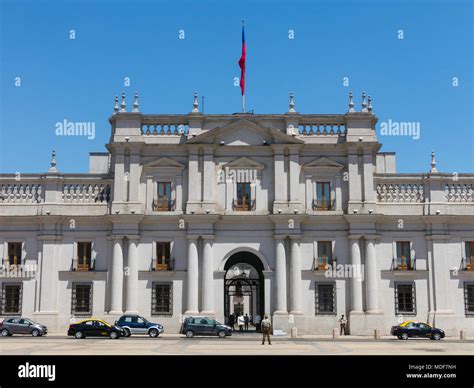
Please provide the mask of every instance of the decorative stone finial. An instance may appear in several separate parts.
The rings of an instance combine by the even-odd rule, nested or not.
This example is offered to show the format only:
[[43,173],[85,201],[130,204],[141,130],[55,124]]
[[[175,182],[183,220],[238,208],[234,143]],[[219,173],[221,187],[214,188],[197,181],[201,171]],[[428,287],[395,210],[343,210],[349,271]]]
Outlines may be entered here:
[[355,112],[353,98],[353,94],[351,91],[349,94],[349,112]]
[[294,93],[292,92],[290,92],[289,98],[290,96],[289,107],[289,113],[294,113],[296,112],[294,108],[295,107],[294,100]]
[[115,96],[114,112],[115,113],[117,113],[119,110],[118,100],[118,96]]
[[437,173],[438,171],[436,167],[435,153],[433,150],[431,153],[431,168],[430,172],[433,173]]
[[368,97],[368,112],[372,112],[372,99],[370,95]]
[[194,113],[198,113],[199,112],[198,105],[199,107],[198,102],[198,93],[196,92],[194,92],[193,98],[194,96],[193,103],[193,108],[192,112]]
[[121,98],[121,107],[120,112],[126,112],[125,94],[126,93],[122,93]]
[[57,172],[56,164],[56,153],[53,149],[51,156],[50,167],[48,171],[51,172]]
[[138,92],[135,92],[134,98],[133,111],[135,112],[139,112],[138,106],[139,108],[138,99]]
[[368,112],[366,100],[366,94],[364,90],[362,93],[362,112]]

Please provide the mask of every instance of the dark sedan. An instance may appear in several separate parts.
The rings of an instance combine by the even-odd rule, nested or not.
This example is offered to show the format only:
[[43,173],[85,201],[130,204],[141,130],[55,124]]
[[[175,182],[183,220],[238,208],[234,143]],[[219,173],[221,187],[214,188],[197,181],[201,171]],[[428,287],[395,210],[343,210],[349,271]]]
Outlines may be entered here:
[[181,327],[180,333],[186,335],[186,337],[191,338],[196,335],[209,336],[217,336],[220,338],[224,338],[232,335],[232,330],[230,326],[224,325],[213,319],[204,317],[190,317],[185,319]]
[[414,338],[429,338],[432,340],[439,340],[445,337],[445,334],[443,330],[433,327],[425,323],[413,321],[406,321],[399,325],[391,327],[391,335],[397,336],[399,339],[406,340],[411,337]]
[[112,339],[117,339],[121,337],[126,335],[125,331],[120,327],[115,325],[111,325],[104,321],[97,319],[88,319],[77,323],[71,324],[66,335],[70,336],[74,336],[76,339],[80,339],[88,337],[109,337]]
[[31,335],[34,337],[45,335],[47,334],[47,328],[46,326],[33,321],[27,318],[7,318],[0,322],[0,332],[3,337],[10,336],[16,334]]

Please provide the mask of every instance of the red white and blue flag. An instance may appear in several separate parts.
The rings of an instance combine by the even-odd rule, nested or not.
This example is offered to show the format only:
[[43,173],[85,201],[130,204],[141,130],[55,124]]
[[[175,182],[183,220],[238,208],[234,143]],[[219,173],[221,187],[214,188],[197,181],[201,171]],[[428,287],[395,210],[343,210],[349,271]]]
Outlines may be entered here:
[[245,36],[244,27],[242,24],[242,53],[238,63],[241,69],[241,74],[240,81],[241,93],[243,97],[245,93],[245,82],[246,62],[246,49]]

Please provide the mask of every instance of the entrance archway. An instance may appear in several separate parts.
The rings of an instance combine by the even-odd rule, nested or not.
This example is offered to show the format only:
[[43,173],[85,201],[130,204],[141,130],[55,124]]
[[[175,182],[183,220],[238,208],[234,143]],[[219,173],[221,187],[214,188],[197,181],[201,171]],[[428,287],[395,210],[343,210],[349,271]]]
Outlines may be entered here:
[[236,316],[240,313],[249,315],[251,323],[257,315],[262,318],[265,310],[264,301],[264,280],[263,273],[264,267],[262,262],[257,255],[251,252],[243,251],[239,251],[228,258],[224,267],[225,274],[224,281],[224,313],[226,323],[232,313]]

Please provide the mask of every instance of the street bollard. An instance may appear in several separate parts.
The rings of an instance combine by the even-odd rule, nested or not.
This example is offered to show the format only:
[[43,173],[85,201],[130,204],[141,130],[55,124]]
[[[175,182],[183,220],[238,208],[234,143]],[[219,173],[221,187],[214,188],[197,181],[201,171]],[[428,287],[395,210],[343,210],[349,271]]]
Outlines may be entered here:
[[339,338],[339,330],[337,328],[333,328],[332,332],[332,336],[334,340],[335,339]]
[[297,327],[292,327],[291,330],[291,338],[297,338]]
[[467,338],[467,334],[465,330],[461,330],[460,333],[460,339],[462,340],[466,340]]
[[374,329],[374,338],[377,339],[381,339],[381,337],[380,330],[378,329]]

